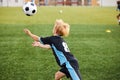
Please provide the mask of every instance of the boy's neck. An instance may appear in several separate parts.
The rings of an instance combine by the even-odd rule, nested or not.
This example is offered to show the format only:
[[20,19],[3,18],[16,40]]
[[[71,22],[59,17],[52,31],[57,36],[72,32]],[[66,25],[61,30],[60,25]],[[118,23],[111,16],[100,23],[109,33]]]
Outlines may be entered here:
[[55,34],[52,35],[55,36],[59,36],[61,35]]
[[53,34],[54,36],[58,36],[58,34]]

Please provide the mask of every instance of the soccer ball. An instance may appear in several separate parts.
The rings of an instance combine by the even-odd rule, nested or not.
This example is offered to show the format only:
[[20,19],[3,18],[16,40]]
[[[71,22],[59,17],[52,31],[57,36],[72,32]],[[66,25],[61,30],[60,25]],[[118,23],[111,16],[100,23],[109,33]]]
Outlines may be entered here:
[[28,16],[30,16],[34,15],[37,11],[37,7],[34,2],[28,2],[23,5],[23,9],[24,13]]

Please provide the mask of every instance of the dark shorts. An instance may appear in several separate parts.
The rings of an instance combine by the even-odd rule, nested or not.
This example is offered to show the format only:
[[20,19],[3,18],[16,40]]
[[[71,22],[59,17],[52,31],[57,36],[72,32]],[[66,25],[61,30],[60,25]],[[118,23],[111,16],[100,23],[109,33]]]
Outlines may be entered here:
[[70,78],[72,80],[81,80],[80,72],[79,71],[79,67],[77,61],[70,61],[65,63],[64,63],[59,71],[65,74],[66,74],[67,78]]

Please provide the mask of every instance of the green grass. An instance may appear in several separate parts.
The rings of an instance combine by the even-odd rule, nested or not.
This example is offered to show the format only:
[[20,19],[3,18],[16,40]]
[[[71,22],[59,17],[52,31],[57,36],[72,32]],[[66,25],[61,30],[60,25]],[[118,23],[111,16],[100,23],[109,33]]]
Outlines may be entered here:
[[[37,14],[31,17],[25,16],[23,13],[22,8],[6,8],[0,7],[0,23],[3,24],[3,23],[6,24],[17,24],[15,23],[24,24],[52,24],[54,23],[56,19],[60,19],[61,18],[65,21],[72,24],[87,24],[85,23],[90,24],[115,24],[116,22],[116,16],[119,12],[118,13],[115,9],[115,7],[103,7],[105,8],[101,7],[39,7],[38,10]],[[63,12],[61,15],[59,12],[61,9]]]
[[[71,24],[71,29],[70,36],[65,38],[71,51],[77,58],[79,62],[81,75],[82,75],[83,80],[119,80],[120,78],[120,36],[120,27],[117,22],[116,17],[117,13],[119,12],[115,11],[115,7],[39,7],[36,15],[29,17],[24,15],[21,9],[22,8],[6,8],[0,7],[0,80],[54,80],[54,76],[55,72],[59,70],[59,68],[55,61],[53,54],[52,56],[52,51],[43,49],[37,48],[32,47],[31,44],[33,40],[24,34],[23,30],[24,28],[28,28],[35,34],[42,36],[47,36],[51,35],[53,26],[55,20],[60,18],[67,22]],[[110,28],[111,32],[112,33],[107,33],[106,30]],[[63,14],[59,14],[59,10],[63,10]],[[66,78],[62,79],[65,80],[69,80]]]

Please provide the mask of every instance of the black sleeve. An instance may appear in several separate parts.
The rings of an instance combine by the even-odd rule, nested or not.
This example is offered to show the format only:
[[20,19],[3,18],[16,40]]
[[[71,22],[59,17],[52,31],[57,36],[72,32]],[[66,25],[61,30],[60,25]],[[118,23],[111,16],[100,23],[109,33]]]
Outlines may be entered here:
[[40,42],[43,44],[51,44],[51,37],[44,37],[46,38],[40,37]]

